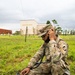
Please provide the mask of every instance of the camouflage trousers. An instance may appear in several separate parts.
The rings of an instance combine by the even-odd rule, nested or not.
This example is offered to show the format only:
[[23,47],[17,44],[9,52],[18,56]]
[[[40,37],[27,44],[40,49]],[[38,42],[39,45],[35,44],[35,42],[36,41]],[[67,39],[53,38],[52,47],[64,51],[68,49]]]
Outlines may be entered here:
[[50,70],[50,68],[48,64],[46,63],[41,63],[37,68],[30,70],[29,74],[27,75],[51,75]]
[[66,70],[62,68],[59,64],[52,64],[52,65],[48,63],[41,63],[37,68],[30,70],[30,71],[28,75],[70,75],[70,74],[69,70]]

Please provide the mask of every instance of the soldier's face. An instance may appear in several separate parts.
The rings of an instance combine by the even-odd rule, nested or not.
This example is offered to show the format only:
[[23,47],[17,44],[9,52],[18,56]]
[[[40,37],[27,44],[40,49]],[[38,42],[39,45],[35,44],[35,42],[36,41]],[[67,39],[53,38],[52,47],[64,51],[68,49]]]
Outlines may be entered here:
[[47,35],[46,37],[46,34],[40,37],[42,37],[42,40],[46,41],[48,37]]

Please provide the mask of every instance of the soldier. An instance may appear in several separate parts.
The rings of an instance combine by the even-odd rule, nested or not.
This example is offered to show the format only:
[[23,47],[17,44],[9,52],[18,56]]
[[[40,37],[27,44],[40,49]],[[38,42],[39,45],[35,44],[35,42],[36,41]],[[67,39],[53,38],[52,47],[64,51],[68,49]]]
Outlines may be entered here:
[[[47,25],[47,26],[43,28],[40,30],[38,31],[40,31],[40,35],[44,41],[44,43],[41,47],[39,51],[36,52],[36,53],[31,59],[28,65],[28,67],[21,71],[21,74],[24,75],[70,75],[70,73],[68,65],[66,62],[66,60],[68,49],[67,43],[58,37],[58,35],[56,35],[56,32],[53,26],[51,25]],[[40,60],[41,58],[41,60],[38,65],[36,63]],[[43,62],[42,60],[45,55],[45,59],[46,58]]]

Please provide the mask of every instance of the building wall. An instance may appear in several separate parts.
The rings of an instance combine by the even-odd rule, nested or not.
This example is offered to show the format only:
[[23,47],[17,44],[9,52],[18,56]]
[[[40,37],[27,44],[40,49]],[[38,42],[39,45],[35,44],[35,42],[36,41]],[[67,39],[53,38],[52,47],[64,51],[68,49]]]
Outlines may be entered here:
[[47,25],[45,24],[39,24],[34,20],[22,20],[21,23],[21,29],[20,30],[22,35],[26,34],[26,27],[27,29],[27,34],[37,34],[39,30],[40,29],[45,26]]
[[0,34],[12,34],[12,31],[11,30],[1,29],[0,30]]

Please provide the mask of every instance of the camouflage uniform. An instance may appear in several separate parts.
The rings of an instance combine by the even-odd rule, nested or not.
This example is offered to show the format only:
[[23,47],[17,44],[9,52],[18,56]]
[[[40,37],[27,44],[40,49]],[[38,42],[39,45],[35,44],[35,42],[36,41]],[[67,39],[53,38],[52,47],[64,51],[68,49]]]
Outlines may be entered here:
[[34,63],[35,64],[43,57],[44,49],[45,51],[44,57],[45,55],[45,60],[36,68],[35,69],[31,69],[28,75],[70,75],[68,64],[66,62],[66,58],[68,50],[68,47],[66,43],[58,37],[56,41],[52,40],[47,43],[45,43],[41,46],[40,50],[36,52],[36,53],[31,59],[28,65],[29,67],[33,68],[34,67]]

